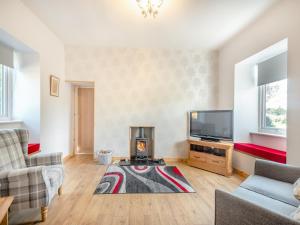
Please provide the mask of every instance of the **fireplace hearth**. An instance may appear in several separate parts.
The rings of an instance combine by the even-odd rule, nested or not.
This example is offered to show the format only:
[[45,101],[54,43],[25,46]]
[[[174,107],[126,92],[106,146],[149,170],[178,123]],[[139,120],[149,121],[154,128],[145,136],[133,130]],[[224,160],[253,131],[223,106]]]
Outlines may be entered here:
[[152,159],[142,160],[135,160],[121,159],[119,163],[120,166],[151,166],[162,166],[166,165],[164,159],[158,159],[150,160]]

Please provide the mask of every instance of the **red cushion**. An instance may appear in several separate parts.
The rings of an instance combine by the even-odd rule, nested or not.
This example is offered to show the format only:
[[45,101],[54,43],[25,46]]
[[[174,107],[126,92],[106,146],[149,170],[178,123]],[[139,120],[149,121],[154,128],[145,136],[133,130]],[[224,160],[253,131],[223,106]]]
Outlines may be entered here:
[[34,153],[41,151],[40,150],[40,144],[38,143],[34,143],[32,144],[28,144],[28,155]]
[[249,143],[235,143],[234,146],[235,150],[242,152],[247,153],[251,155],[277,162],[282,163],[286,163],[286,152],[284,151],[270,148]]

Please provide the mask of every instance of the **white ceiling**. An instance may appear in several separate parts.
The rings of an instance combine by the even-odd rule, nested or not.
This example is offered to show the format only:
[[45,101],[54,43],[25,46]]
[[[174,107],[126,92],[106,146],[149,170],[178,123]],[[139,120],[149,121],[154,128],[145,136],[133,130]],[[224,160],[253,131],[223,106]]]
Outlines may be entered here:
[[28,7],[67,45],[81,45],[115,47],[176,48],[204,48],[213,49],[217,48],[247,25],[253,21],[273,4],[278,0],[164,0],[164,3],[160,10],[157,18],[144,18],[134,0],[22,0],[24,4]]

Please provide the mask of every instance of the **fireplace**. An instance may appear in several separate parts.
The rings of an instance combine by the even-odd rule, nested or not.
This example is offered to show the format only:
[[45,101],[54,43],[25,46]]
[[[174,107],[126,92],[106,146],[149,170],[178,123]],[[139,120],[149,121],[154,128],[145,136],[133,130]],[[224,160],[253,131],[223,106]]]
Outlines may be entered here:
[[148,159],[148,151],[149,139],[145,137],[144,127],[139,127],[139,136],[135,138],[135,153],[136,151],[135,158],[137,160],[144,160]]
[[130,145],[129,154],[130,159],[121,159],[119,165],[125,166],[134,165],[148,165],[152,166],[159,165],[165,165],[165,163],[163,159],[155,159],[155,127],[153,126],[131,126],[129,129],[129,147]]
[[149,127],[143,126],[145,127],[139,126],[135,126],[137,127],[130,127],[130,134],[129,132],[130,140],[130,159],[133,160],[138,160],[142,161],[154,159],[154,127]]

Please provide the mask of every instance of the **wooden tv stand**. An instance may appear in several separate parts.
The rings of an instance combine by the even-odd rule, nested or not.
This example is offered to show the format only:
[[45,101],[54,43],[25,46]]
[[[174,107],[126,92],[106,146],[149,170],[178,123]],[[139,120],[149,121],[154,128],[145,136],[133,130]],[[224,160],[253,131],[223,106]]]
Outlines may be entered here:
[[189,139],[189,154],[188,165],[199,168],[216,173],[226,176],[232,176],[232,161],[233,143],[229,142],[215,142],[199,140],[193,140]]

